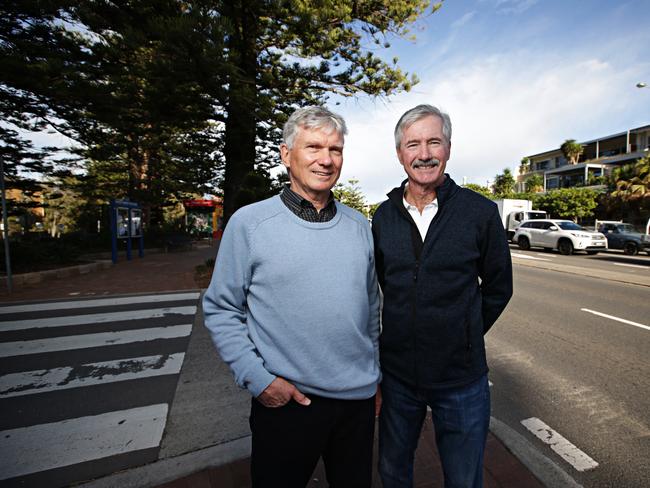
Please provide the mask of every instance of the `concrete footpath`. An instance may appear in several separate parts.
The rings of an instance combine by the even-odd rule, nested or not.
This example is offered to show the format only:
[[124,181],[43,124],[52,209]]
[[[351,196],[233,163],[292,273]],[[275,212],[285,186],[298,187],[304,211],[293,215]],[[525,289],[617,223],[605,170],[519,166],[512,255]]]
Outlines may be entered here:
[[[116,473],[78,486],[89,488],[112,487],[153,487],[166,488],[199,487],[250,487],[248,471],[250,447],[250,432],[248,427],[249,395],[236,387],[228,369],[218,357],[202,324],[202,313],[199,307],[173,402],[171,406],[157,462]],[[0,302],[35,301],[66,298],[161,292],[198,289],[194,279],[195,267],[216,255],[216,249],[206,243],[190,251],[162,254],[147,254],[141,259],[136,257],[132,262],[121,261],[116,265],[90,273],[49,280],[19,288],[9,296],[4,289],[0,294]],[[485,486],[507,488],[532,487],[574,487],[578,486],[558,465],[544,457],[522,436],[493,417],[491,421],[484,466]],[[442,474],[434,443],[431,422],[427,419],[416,454],[415,475],[417,487],[443,486]],[[323,468],[319,463],[309,487],[327,486]],[[518,264],[540,266],[538,262],[515,259]],[[556,271],[578,273],[582,268],[568,269],[564,267]],[[382,486],[375,472],[375,486]],[[624,279],[612,275],[609,279]]]

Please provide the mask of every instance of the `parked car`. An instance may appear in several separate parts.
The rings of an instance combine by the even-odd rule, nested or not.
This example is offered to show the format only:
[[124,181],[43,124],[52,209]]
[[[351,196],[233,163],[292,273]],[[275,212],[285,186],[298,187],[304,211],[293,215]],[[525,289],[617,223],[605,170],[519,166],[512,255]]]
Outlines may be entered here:
[[630,223],[614,222],[601,222],[597,229],[606,236],[609,248],[614,249],[622,249],[625,254],[630,255],[635,255],[642,251],[647,252],[650,256],[650,235],[638,231]]
[[607,239],[602,233],[585,230],[582,226],[568,220],[544,219],[524,221],[517,229],[513,239],[521,249],[527,250],[533,247],[541,247],[548,250],[558,249],[561,254],[569,255],[578,250],[583,250],[592,255],[607,249]]

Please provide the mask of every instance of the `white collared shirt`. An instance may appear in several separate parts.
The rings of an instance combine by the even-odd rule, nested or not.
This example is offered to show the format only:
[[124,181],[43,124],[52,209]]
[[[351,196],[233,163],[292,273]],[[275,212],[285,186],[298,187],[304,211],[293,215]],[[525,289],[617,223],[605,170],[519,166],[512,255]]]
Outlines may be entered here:
[[438,211],[438,206],[437,197],[430,203],[425,206],[421,214],[420,213],[416,206],[412,205],[403,197],[403,204],[413,219],[424,242],[430,224]]

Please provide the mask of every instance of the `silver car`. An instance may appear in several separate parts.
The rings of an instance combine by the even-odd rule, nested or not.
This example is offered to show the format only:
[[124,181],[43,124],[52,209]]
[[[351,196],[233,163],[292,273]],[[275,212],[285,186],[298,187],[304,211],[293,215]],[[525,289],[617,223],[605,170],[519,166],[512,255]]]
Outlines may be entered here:
[[578,250],[583,250],[592,255],[607,249],[607,240],[604,234],[598,232],[588,231],[579,225],[569,220],[542,219],[525,221],[517,228],[513,239],[521,249],[527,250],[533,247],[541,247],[548,250],[558,249],[561,254],[569,255]]

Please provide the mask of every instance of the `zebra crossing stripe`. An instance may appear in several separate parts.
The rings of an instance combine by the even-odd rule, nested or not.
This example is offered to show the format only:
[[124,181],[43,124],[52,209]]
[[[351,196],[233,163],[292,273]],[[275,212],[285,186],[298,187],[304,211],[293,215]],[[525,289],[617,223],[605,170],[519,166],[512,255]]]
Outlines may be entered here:
[[6,479],[94,460],[110,456],[144,449],[157,447],[161,441],[168,411],[167,403],[148,406],[71,419],[9,430],[0,433],[0,479]]
[[185,324],[173,326],[120,331],[59,337],[27,341],[21,341],[0,343],[0,358],[25,355],[98,347],[119,345],[137,342],[146,342],[161,339],[170,339],[188,336],[192,329],[192,324]]
[[0,332],[22,330],[36,328],[72,326],[86,324],[90,324],[159,318],[171,315],[193,315],[196,311],[196,306],[186,306],[184,307],[176,307],[103,313],[96,314],[65,316],[57,317],[0,322]]
[[167,301],[196,300],[200,295],[199,291],[191,293],[181,293],[154,295],[122,297],[110,297],[98,299],[79,300],[60,302],[49,302],[33,304],[17,305],[0,306],[0,314],[67,309],[76,309],[105,306],[110,306],[147,303],[154,303]]
[[167,355],[159,355],[124,359],[43,370],[38,370],[8,374],[0,377],[0,399],[10,397],[41,393],[73,388],[83,387],[150,377],[176,374],[180,372],[184,357],[184,352]]

